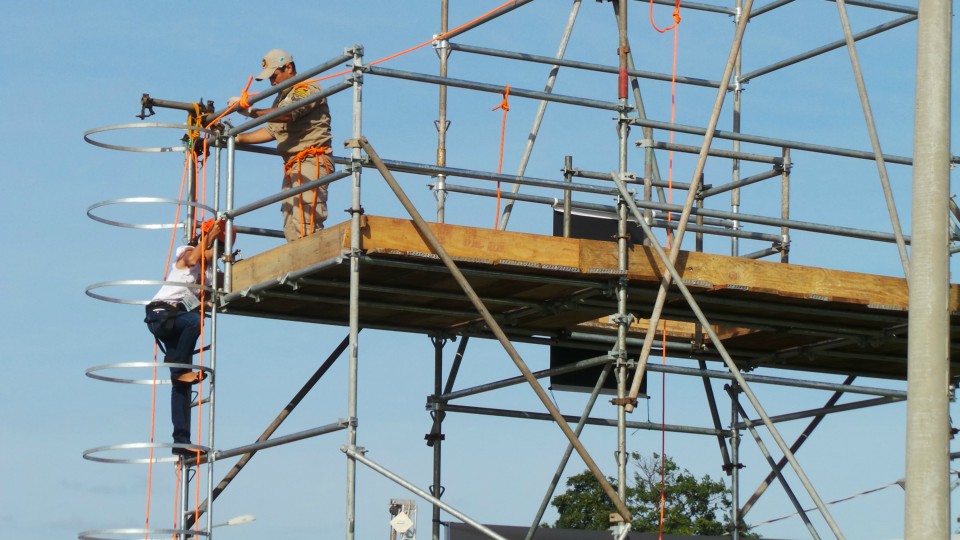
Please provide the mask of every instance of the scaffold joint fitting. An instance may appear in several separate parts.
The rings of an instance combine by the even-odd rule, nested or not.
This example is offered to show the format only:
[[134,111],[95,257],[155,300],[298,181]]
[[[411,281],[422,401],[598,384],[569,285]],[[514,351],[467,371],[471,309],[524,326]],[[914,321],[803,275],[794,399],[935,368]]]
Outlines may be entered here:
[[616,406],[623,406],[630,405],[636,408],[637,404],[637,398],[623,397],[625,398],[611,398],[610,403]]

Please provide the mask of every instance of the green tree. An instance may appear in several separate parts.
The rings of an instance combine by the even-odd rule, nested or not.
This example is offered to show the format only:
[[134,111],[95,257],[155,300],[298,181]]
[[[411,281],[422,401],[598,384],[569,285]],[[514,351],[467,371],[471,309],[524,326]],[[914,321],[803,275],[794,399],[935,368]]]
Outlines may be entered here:
[[[724,535],[730,530],[729,512],[732,504],[728,491],[722,480],[712,480],[708,474],[699,479],[685,469],[681,470],[667,455],[662,462],[663,469],[664,503],[663,531],[667,533],[694,535]],[[557,509],[559,516],[553,526],[559,528],[605,530],[610,527],[609,516],[617,511],[591,473],[585,471],[566,479],[567,490],[553,498],[551,504]],[[655,453],[649,458],[642,457],[635,451],[629,455],[634,465],[632,484],[628,482],[626,503],[632,514],[632,530],[640,532],[655,532],[660,529],[661,457]],[[742,532],[741,538],[760,538],[756,533]],[[613,477],[609,480],[616,490],[617,484]]]

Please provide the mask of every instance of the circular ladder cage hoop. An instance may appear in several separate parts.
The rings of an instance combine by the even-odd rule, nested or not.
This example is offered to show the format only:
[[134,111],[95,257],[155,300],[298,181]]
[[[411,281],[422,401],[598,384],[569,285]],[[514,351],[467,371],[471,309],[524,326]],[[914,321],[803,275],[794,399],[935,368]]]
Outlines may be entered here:
[[[201,371],[205,373],[204,380],[209,376],[214,375],[214,370],[208,366],[204,366],[195,364],[175,363],[157,362],[126,362],[124,363],[105,364],[88,368],[85,372],[86,376],[95,379],[110,382],[129,384],[156,385],[168,385],[172,383],[170,378],[159,378],[153,375],[149,378],[143,379],[116,377],[107,376],[99,373],[107,370],[136,368],[156,370],[162,368],[172,368],[187,369],[195,371]],[[207,350],[209,346],[202,349]]]
[[207,293],[211,295],[215,291],[212,287],[195,283],[175,282],[160,280],[117,280],[97,283],[89,286],[85,289],[85,294],[93,298],[104,301],[121,304],[138,305],[146,305],[152,300],[131,300],[108,296],[92,292],[96,289],[118,286],[130,286],[151,285],[156,286],[171,285],[184,287]]
[[112,220],[107,219],[94,214],[94,210],[107,206],[121,204],[171,204],[179,206],[186,206],[198,208],[208,212],[212,215],[216,215],[215,209],[207,205],[192,201],[178,199],[155,197],[127,197],[102,201],[95,203],[88,207],[87,212],[87,216],[91,219],[108,225],[120,227],[140,229],[153,229],[151,230],[164,229],[181,228],[185,225],[182,222],[170,223],[139,224]]
[[160,539],[169,540],[173,538],[184,536],[196,536],[209,537],[209,533],[203,530],[183,529],[157,529],[128,528],[124,529],[113,529],[91,530],[82,532],[78,534],[78,540],[124,540],[129,539],[133,540],[142,539],[146,540],[153,539]]
[[187,146],[151,147],[143,147],[116,145],[98,141],[92,138],[92,135],[104,132],[131,129],[174,129],[186,131],[194,131],[204,133],[210,135],[215,135],[214,131],[206,128],[184,124],[158,123],[130,123],[126,124],[119,124],[90,129],[84,132],[83,139],[90,144],[103,148],[122,151],[135,152],[155,153],[172,152],[181,152],[186,150]]
[[[173,463],[181,459],[176,455],[157,456],[155,451],[151,457],[149,451],[158,449],[163,450],[185,449],[191,452],[199,452],[211,455],[210,447],[195,444],[177,443],[126,443],[102,446],[83,451],[82,457],[87,460],[105,463],[134,464],[165,463]],[[114,457],[105,457],[101,455],[108,452],[135,451],[141,451],[148,450],[147,457],[122,458]]]

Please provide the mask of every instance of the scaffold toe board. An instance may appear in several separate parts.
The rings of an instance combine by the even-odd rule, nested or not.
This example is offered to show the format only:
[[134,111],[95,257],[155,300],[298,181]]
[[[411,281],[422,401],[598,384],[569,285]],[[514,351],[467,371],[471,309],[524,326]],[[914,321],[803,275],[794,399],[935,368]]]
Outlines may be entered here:
[[[675,267],[719,337],[742,368],[763,367],[901,379],[906,379],[908,293],[905,279],[695,252],[680,252]],[[608,350],[606,345],[582,336],[612,336],[617,329],[609,317],[616,312],[615,285],[620,278],[616,243],[431,223],[430,227],[487,307],[511,337],[561,344]],[[375,216],[362,216],[360,246],[360,326],[440,335],[489,335],[482,319],[438,256],[431,251],[410,220]],[[232,289],[224,297],[224,313],[342,325],[348,325],[351,246],[351,223],[347,221],[241,261],[232,266]],[[635,316],[630,333],[633,348],[643,336],[665,268],[651,249],[635,244],[628,251],[629,312]],[[667,342],[688,343],[698,340],[696,320],[686,300],[672,287],[663,311]],[[960,375],[960,285],[951,285],[949,303],[951,318],[951,373]],[[705,335],[702,347],[686,348],[681,356],[720,360]]]

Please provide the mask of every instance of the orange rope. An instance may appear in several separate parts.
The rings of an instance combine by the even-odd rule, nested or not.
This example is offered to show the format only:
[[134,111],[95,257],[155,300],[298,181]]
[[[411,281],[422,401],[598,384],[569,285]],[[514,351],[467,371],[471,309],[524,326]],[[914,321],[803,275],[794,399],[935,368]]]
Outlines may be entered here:
[[[302,162],[311,157],[318,161],[318,166],[321,159],[327,176],[334,170],[326,152],[331,149],[327,146],[315,147],[311,146],[301,151],[285,163],[284,168],[284,174],[288,175],[295,165],[297,169],[297,186],[302,185]],[[312,233],[315,225],[315,210],[311,212],[309,228],[304,227],[305,221],[305,212],[303,202],[303,193],[297,194],[300,213],[300,239]],[[318,188],[313,188],[314,200],[314,209],[318,203]],[[320,168],[317,166],[314,181],[320,178]],[[305,229],[311,232],[305,233]]]
[[[453,34],[516,1],[517,0],[509,0],[477,17],[466,22],[449,31],[443,33],[423,42],[398,52],[371,62],[367,65],[371,66],[380,64],[419,49],[436,41],[444,39]],[[237,104],[248,108],[249,104],[246,101],[246,97],[255,93],[249,94],[246,92],[254,78],[251,76],[248,80],[247,84],[241,94],[241,100],[235,105],[230,107],[220,115],[206,125],[208,128],[213,125],[235,109]],[[300,84],[307,84],[326,80],[351,73],[353,69],[347,69],[317,78],[304,81]]]
[[[507,114],[509,111],[509,99],[510,85],[505,85],[502,103],[490,110],[503,109],[500,138],[498,168],[497,173],[501,175],[502,171],[505,139],[505,129],[507,118]],[[501,184],[499,180],[497,182],[497,199],[495,221],[495,229],[498,229],[501,201]]]
[[[680,0],[676,0],[672,17],[674,22],[671,26],[662,29],[657,26],[653,16],[653,1],[650,0],[650,23],[657,32],[662,33],[673,30],[673,42],[671,88],[671,125],[675,124],[676,114],[676,83],[678,48],[678,29],[681,21],[680,12]],[[659,535],[662,540],[666,509],[666,457],[666,438],[665,434],[666,404],[666,383],[665,370],[661,374],[662,381],[661,386],[662,401],[661,408],[662,419],[661,428],[661,483]],[[671,149],[669,153],[668,180],[668,204],[672,204],[673,195],[674,153]],[[662,338],[663,345],[661,362],[665,365],[667,361],[667,330],[666,321],[662,320]],[[671,246],[672,234],[668,226],[666,230],[666,244],[669,251]],[[675,133],[670,131],[670,143],[674,142]],[[667,212],[667,219],[668,224],[672,219],[672,212]]]

